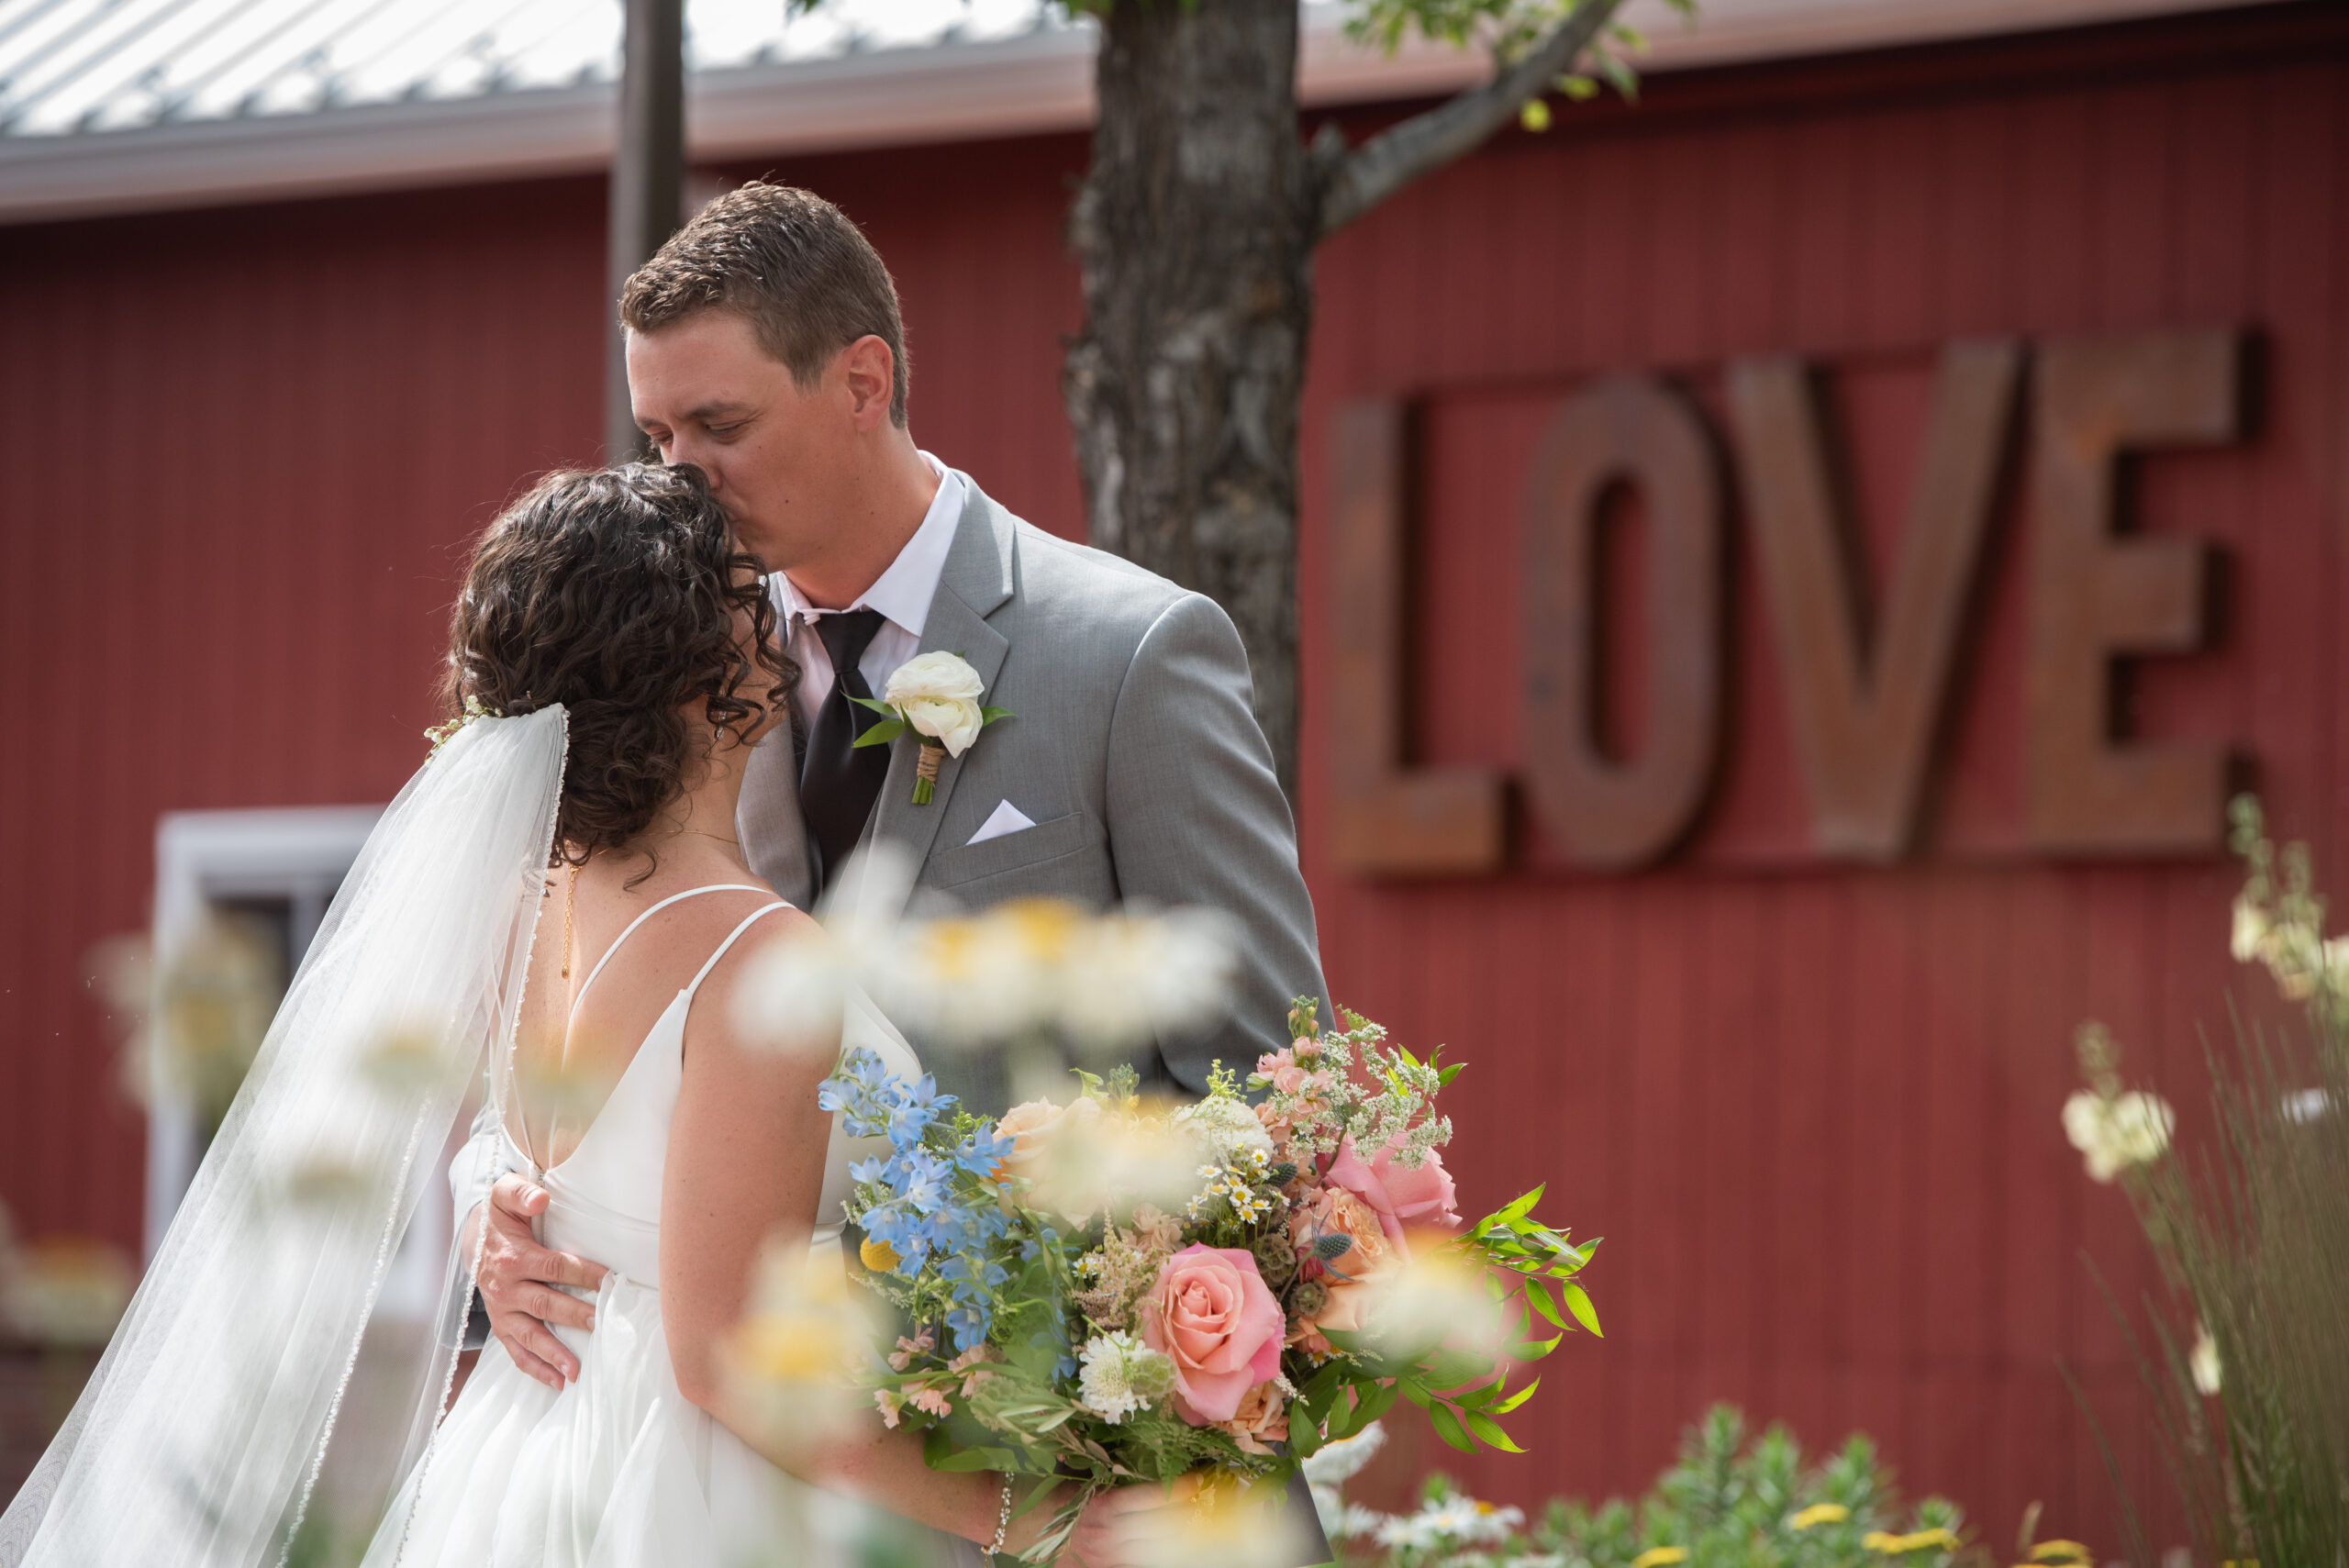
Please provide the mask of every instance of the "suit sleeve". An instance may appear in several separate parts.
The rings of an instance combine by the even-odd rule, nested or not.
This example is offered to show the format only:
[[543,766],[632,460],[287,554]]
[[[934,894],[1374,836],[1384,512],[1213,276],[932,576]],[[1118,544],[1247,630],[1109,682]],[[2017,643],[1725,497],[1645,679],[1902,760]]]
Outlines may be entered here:
[[1219,1059],[1244,1077],[1259,1054],[1286,1044],[1288,1005],[1297,995],[1325,996],[1311,903],[1300,871],[1294,818],[1275,775],[1269,746],[1252,712],[1252,679],[1238,632],[1221,608],[1204,596],[1188,593],[1170,605],[1143,636],[1126,674],[1110,728],[1107,789],[1108,844],[1122,897],[1171,906],[1203,906],[1222,911],[1237,923],[1239,968],[1232,1012],[1225,1024],[1205,1038],[1161,1040],[1165,1067],[1181,1087],[1202,1093],[1211,1063]]

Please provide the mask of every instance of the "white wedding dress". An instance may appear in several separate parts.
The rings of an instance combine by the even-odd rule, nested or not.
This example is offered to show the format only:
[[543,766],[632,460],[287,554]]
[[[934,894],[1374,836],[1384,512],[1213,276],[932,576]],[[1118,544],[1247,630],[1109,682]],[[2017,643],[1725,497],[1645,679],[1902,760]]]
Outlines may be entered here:
[[[771,903],[740,922],[659,1018],[569,1157],[535,1176],[551,1198],[534,1226],[541,1244],[606,1264],[592,1332],[554,1329],[580,1360],[580,1374],[557,1393],[520,1371],[499,1342],[492,1341],[394,1503],[365,1556],[364,1568],[457,1564],[474,1568],[651,1568],[655,1564],[786,1563],[808,1568],[856,1560],[859,1507],[780,1472],[678,1392],[663,1330],[659,1284],[661,1197],[671,1120],[680,1089],[685,1024],[699,985],[734,942],[784,903]],[[845,1137],[834,1119],[813,1246],[838,1250],[851,1164],[886,1141]],[[911,1048],[869,1001],[852,995],[846,1010],[843,1047],[866,1046],[908,1080],[921,1073]],[[666,898],[637,917],[581,985],[582,998],[629,936],[672,904],[706,893],[766,889],[712,885]],[[507,1168],[529,1171],[531,1163],[501,1123],[495,1131]]]

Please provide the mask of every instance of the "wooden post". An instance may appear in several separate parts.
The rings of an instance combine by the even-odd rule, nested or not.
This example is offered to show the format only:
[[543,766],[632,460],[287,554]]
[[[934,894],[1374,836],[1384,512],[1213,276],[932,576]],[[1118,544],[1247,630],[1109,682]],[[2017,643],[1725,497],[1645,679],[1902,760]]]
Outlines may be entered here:
[[607,462],[617,463],[643,456],[645,442],[633,419],[627,384],[623,338],[616,320],[616,303],[626,280],[680,227],[685,168],[683,32],[683,0],[626,0],[618,130],[609,189],[607,261],[608,306],[605,315],[607,359],[603,450]]

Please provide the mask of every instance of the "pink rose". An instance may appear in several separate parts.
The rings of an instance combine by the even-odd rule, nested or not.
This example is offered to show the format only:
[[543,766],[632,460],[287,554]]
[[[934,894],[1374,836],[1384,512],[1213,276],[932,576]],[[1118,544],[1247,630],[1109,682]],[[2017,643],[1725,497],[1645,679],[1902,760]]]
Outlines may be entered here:
[[1196,1243],[1168,1259],[1141,1308],[1143,1342],[1173,1359],[1176,1369],[1174,1404],[1177,1413],[1194,1426],[1233,1420],[1249,1388],[1276,1376],[1286,1324],[1281,1307],[1261,1279],[1253,1255],[1238,1249],[1215,1249]]
[[1362,1162],[1350,1137],[1343,1140],[1324,1179],[1326,1184],[1355,1194],[1377,1215],[1389,1240],[1402,1245],[1407,1226],[1458,1227],[1454,1184],[1436,1151],[1430,1151],[1419,1170],[1407,1169],[1398,1162],[1393,1144],[1381,1149],[1370,1162]]

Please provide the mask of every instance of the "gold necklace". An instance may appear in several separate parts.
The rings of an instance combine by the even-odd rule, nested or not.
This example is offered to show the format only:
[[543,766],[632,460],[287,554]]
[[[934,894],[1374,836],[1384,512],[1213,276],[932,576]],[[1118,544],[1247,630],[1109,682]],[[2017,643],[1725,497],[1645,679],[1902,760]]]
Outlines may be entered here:
[[727,838],[704,830],[682,828],[676,831],[683,836],[686,834],[704,837],[740,849],[739,840]]
[[571,973],[576,884],[579,867],[575,864],[571,867],[566,889],[564,930],[561,978],[569,979]]

